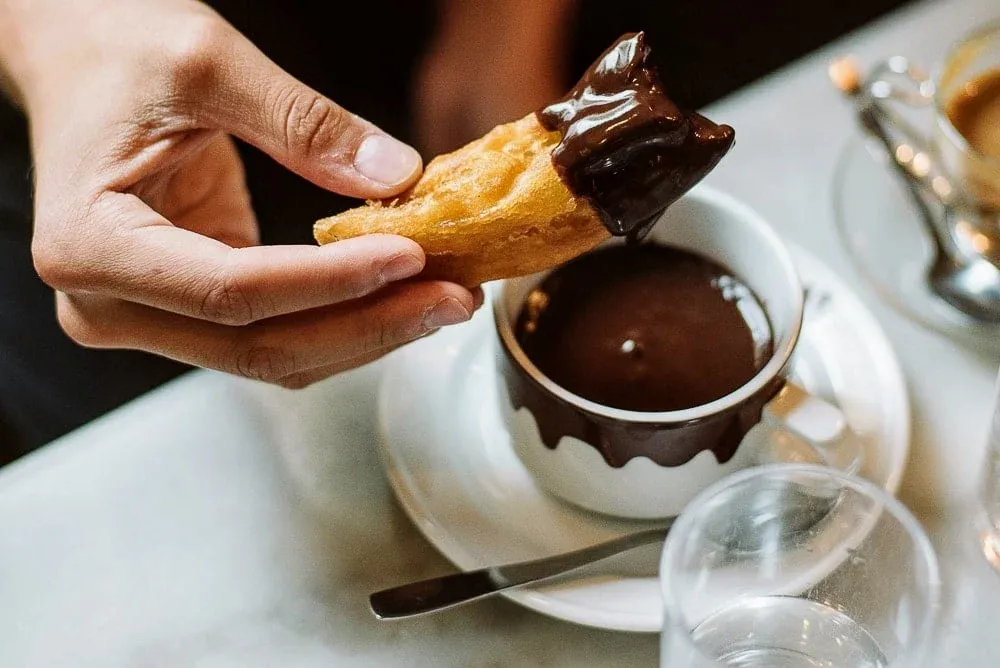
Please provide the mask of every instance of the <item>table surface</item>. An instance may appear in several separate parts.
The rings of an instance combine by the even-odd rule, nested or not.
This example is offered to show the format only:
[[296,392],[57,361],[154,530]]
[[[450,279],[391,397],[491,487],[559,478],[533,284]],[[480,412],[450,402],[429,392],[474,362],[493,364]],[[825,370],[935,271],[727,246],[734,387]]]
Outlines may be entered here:
[[[500,599],[404,623],[378,623],[366,610],[366,594],[385,586],[449,571],[451,566],[420,536],[393,501],[376,456],[373,422],[377,364],[297,393],[206,372],[188,375],[0,471],[0,666],[199,666],[548,666],[657,665],[658,637],[599,631],[554,621]],[[849,280],[879,319],[896,348],[907,377],[914,413],[912,456],[900,494],[926,526],[941,556],[946,602],[928,666],[991,666],[1000,661],[1000,581],[977,552],[972,529],[973,499],[998,360],[959,347],[902,319],[881,303],[858,280],[836,239],[832,217],[832,173],[843,147],[855,131],[849,110],[827,82],[825,68],[832,57],[850,51],[866,62],[898,52],[929,65],[963,32],[1000,12],[988,0],[951,0],[911,5],[729,97],[709,110],[711,116],[739,128],[739,144],[708,181],[750,203],[784,235],[814,252]]]

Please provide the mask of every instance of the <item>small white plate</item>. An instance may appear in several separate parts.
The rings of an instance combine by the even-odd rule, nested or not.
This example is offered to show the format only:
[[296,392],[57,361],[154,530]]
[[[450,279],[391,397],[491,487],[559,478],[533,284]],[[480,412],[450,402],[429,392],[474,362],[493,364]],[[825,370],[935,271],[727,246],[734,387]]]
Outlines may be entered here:
[[[515,455],[497,409],[494,359],[495,343],[490,309],[484,307],[469,324],[445,330],[399,351],[386,360],[379,401],[383,456],[391,484],[404,510],[433,545],[462,570],[550,556],[607,540],[648,525],[590,514],[555,499],[539,489]],[[806,388],[838,404],[867,447],[863,475],[895,493],[908,457],[910,417],[904,381],[893,351],[880,328],[856,297],[818,260],[797,247],[790,248],[809,294],[805,326],[794,361],[793,376]],[[538,612],[575,623],[620,631],[658,632],[662,624],[661,596],[655,568],[657,554],[648,550],[631,558],[611,560],[550,584],[508,592],[506,597]]]

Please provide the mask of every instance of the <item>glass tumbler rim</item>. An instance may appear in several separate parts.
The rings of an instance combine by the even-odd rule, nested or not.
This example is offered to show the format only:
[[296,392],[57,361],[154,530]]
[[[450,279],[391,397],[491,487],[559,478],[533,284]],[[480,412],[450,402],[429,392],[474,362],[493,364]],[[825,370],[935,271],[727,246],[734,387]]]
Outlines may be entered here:
[[755,478],[782,477],[802,475],[834,481],[839,485],[878,501],[905,529],[927,567],[929,581],[925,583],[928,589],[928,605],[914,635],[918,641],[905,649],[899,660],[912,659],[929,639],[940,606],[941,580],[937,555],[922,525],[904,504],[882,487],[866,479],[852,475],[831,467],[811,464],[779,463],[752,467],[735,473],[720,480],[707,487],[691,500],[672,526],[661,555],[659,565],[659,581],[664,610],[663,633],[670,633],[672,625],[686,640],[690,649],[708,663],[716,662],[692,642],[669,575],[669,567],[678,562],[678,552],[682,549],[683,538],[695,528],[695,515],[692,511],[705,505],[720,494]]

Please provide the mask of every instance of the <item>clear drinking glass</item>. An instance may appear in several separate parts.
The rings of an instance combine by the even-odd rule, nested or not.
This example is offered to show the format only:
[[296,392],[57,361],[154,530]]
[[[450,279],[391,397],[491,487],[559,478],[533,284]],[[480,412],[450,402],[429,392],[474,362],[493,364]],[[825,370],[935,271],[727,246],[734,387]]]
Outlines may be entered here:
[[905,507],[876,485],[824,467],[780,464],[746,470],[712,485],[691,502],[671,530],[662,555],[660,575],[665,607],[665,621],[661,639],[661,665],[668,668],[709,668],[725,666],[745,668],[913,668],[919,660],[936,616],[940,587],[937,560],[924,531]]
[[988,433],[986,459],[983,467],[980,491],[981,508],[980,527],[981,525],[980,538],[984,554],[994,568],[1000,572],[1000,375],[994,391],[993,412]]

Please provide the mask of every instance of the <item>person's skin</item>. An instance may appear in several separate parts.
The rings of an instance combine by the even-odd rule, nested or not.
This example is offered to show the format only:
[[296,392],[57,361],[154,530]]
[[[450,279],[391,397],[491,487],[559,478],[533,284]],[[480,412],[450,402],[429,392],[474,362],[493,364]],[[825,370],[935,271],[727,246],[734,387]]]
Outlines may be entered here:
[[56,290],[59,322],[68,335],[83,346],[145,350],[194,365],[217,369],[297,388],[371,360],[401,344],[439,328],[469,319],[482,295],[449,283],[409,280],[423,269],[424,255],[416,243],[397,236],[368,236],[325,246],[262,247],[232,135],[258,147],[291,170],[327,189],[358,198],[383,198],[401,192],[421,174],[419,154],[290,77],[206,6],[192,0],[0,0],[0,70],[29,117],[36,179],[33,255],[38,274]]
[[565,68],[570,17],[576,0],[444,0],[441,9],[440,26],[418,71],[413,107],[416,115],[418,147],[427,155],[435,155],[452,150],[480,136],[499,123],[514,121],[562,96],[570,84]]

